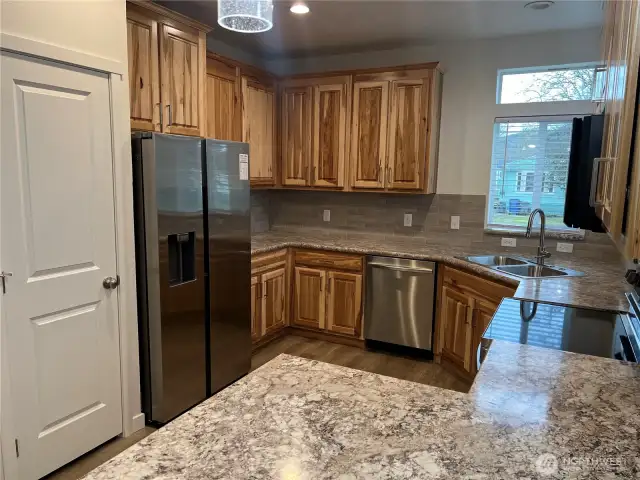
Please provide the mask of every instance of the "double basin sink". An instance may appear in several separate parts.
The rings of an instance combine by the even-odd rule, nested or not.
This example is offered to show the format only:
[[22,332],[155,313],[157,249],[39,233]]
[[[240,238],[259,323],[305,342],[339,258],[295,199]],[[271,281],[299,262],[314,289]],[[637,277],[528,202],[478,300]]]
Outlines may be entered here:
[[477,264],[482,265],[495,270],[520,277],[527,278],[545,278],[575,276],[581,276],[585,274],[577,271],[556,266],[539,265],[524,258],[504,255],[477,255],[473,256],[459,257],[465,260]]

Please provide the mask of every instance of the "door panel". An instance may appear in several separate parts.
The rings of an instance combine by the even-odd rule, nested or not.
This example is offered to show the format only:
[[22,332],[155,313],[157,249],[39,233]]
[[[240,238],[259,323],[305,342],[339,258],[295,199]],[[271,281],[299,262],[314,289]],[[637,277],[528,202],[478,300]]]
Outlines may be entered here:
[[294,87],[285,89],[282,93],[282,155],[283,169],[282,180],[284,185],[307,185],[309,181],[309,171],[311,151],[311,100],[312,92],[311,87]]
[[357,274],[334,272],[330,271],[328,274],[328,298],[327,327],[328,331],[359,337],[361,329],[362,305],[362,274]]
[[252,342],[255,342],[261,338],[264,334],[262,327],[261,305],[262,303],[261,284],[259,275],[255,275],[251,277],[251,330]]
[[313,186],[334,187],[344,187],[344,174],[346,150],[347,110],[348,95],[347,90],[348,86],[343,84],[335,85],[319,85],[315,87],[314,95],[313,144],[313,171],[311,177]]
[[294,317],[292,322],[294,325],[319,329],[325,329],[325,271],[315,269],[299,267],[295,267],[294,272],[295,276],[294,295]]
[[281,268],[262,275],[262,326],[265,334],[272,333],[286,326],[285,317],[285,269]]
[[273,90],[243,77],[242,81],[243,97],[242,107],[243,113],[243,132],[242,141],[249,143],[250,147],[249,157],[250,179],[252,185],[260,185],[271,186],[275,184],[275,170],[274,166],[275,154],[275,143],[274,136],[276,119],[275,114],[274,94]]
[[154,131],[160,131],[161,125],[159,120],[160,106],[159,102],[160,94],[158,71],[158,27],[156,21],[129,9],[127,9],[127,26],[129,90],[130,94],[130,107],[131,129]]
[[200,105],[202,105],[199,79],[200,71],[200,55],[204,53],[199,51],[199,37],[166,25],[162,25],[161,58],[162,93],[164,133],[200,136]]
[[374,82],[358,82],[354,83],[353,119],[351,141],[351,166],[352,186],[358,188],[384,188],[384,170],[386,166],[386,155],[388,103],[388,91],[389,83],[385,81],[378,81]]
[[470,366],[471,322],[472,307],[467,297],[462,293],[455,290],[448,286],[444,285],[442,289],[441,310],[440,318],[442,333],[442,355],[449,359],[452,363],[457,364],[469,372]]
[[16,437],[20,443],[20,477],[37,479],[122,432],[117,291],[103,289],[102,280],[116,273],[109,79],[107,75],[2,52],[1,56],[2,80],[1,122],[6,135],[1,143],[2,269],[13,273],[4,296],[6,317],[6,337],[10,378],[2,381],[11,390],[12,417]]
[[208,57],[207,64],[206,95],[207,101],[206,115],[207,119],[207,137],[220,140],[242,141],[241,128],[242,114],[239,100],[241,92],[241,81],[236,67]]
[[482,335],[487,328],[499,305],[484,300],[476,299],[473,312],[472,327],[472,334],[471,349],[470,353],[471,357],[471,367],[472,372],[477,372],[477,363],[476,359],[477,351],[481,341]]
[[394,189],[420,189],[422,185],[422,178],[426,157],[427,123],[426,101],[429,97],[428,90],[428,83],[422,79],[405,81],[392,81],[390,98],[391,106],[391,113],[389,131],[389,149],[387,177],[386,187]]

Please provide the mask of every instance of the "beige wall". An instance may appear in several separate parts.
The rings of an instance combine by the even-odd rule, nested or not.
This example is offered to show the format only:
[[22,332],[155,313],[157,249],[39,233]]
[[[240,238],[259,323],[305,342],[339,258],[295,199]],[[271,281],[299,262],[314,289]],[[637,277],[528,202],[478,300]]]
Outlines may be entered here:
[[0,27],[2,32],[35,40],[115,61],[127,62],[126,46],[125,0],[81,0],[77,1],[53,0],[1,0]]
[[284,74],[388,66],[435,61],[440,61],[444,72],[442,115],[437,193],[451,194],[488,194],[488,189],[493,122],[496,116],[505,116],[495,105],[497,69],[591,62],[598,61],[600,56],[600,29],[589,29],[522,36],[504,37],[495,39],[448,44],[439,46],[412,46],[382,51],[269,61],[266,66],[276,73]]

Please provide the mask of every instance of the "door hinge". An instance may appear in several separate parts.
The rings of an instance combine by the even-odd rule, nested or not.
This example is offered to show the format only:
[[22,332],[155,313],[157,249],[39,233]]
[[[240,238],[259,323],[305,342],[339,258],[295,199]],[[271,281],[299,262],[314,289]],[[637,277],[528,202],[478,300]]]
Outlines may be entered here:
[[18,457],[20,456],[19,449],[19,443],[17,437],[15,440],[15,443],[16,457]]

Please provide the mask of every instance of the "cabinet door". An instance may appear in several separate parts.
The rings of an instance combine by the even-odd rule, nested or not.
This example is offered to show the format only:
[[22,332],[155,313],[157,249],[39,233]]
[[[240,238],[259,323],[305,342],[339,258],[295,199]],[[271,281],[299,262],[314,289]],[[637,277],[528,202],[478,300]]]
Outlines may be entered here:
[[157,22],[128,8],[127,13],[127,39],[131,129],[157,131],[161,131],[160,114],[160,99],[158,53],[158,27]]
[[294,325],[319,329],[325,328],[325,271],[316,269],[301,267],[295,267],[294,272],[294,317],[292,322]]
[[275,184],[275,170],[274,166],[275,152],[275,123],[276,123],[274,98],[275,96],[273,88],[256,82],[246,77],[242,77],[242,114],[243,118],[242,141],[249,143],[250,148],[249,155],[250,177],[251,185],[271,186]]
[[221,140],[242,141],[241,127],[242,123],[242,115],[240,103],[241,85],[239,70],[236,66],[214,58],[207,58],[206,95],[206,123],[207,137]]
[[318,85],[314,87],[313,108],[313,166],[311,180],[312,186],[327,187],[344,187],[344,172],[346,160],[347,116],[349,95],[347,84],[337,84],[335,85]]
[[296,185],[301,186],[308,185],[310,172],[309,172],[311,149],[311,101],[312,91],[311,87],[285,87],[282,92],[282,181],[283,185]]
[[262,274],[262,326],[265,335],[272,333],[280,329],[285,327],[285,305],[286,291],[285,287],[286,283],[286,270],[283,268]]
[[261,306],[262,302],[260,275],[253,275],[251,278],[251,333],[252,341],[254,342],[260,339],[264,334],[262,328]]
[[327,330],[331,332],[344,334],[359,337],[361,328],[362,282],[362,275],[349,273],[336,272],[330,271],[328,274],[328,293]]
[[487,328],[499,305],[485,300],[475,299],[472,318],[472,337],[470,354],[471,360],[471,372],[477,372],[477,351],[481,341],[482,335]]
[[386,187],[392,189],[421,189],[426,162],[427,132],[427,104],[429,96],[429,79],[416,79],[414,80],[400,80],[391,82],[390,101],[390,110],[388,154],[386,178]]
[[384,188],[384,172],[386,165],[386,146],[388,130],[387,126],[389,81],[373,81],[371,82],[358,82],[354,83],[353,117],[351,135],[350,166],[352,187],[357,188],[380,189]]
[[462,293],[448,285],[443,285],[442,292],[440,318],[442,332],[441,336],[442,340],[442,355],[452,362],[468,371],[471,369],[471,355],[470,357],[472,328],[471,324],[472,308],[470,304],[470,299]]
[[164,110],[162,115],[164,126],[163,132],[186,135],[205,136],[204,121],[204,83],[205,79],[204,64],[205,53],[204,36],[183,31],[173,27],[163,24],[160,47],[162,86],[161,96]]

